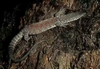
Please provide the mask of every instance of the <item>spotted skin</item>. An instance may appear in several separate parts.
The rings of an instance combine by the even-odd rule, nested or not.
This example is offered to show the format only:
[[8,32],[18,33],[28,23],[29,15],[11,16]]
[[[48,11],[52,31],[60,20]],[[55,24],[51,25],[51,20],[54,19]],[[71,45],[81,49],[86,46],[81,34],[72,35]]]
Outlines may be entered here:
[[22,38],[23,36],[25,40],[28,41],[29,39],[28,35],[29,37],[29,35],[33,35],[41,33],[53,28],[57,26],[64,26],[70,24],[68,23],[76,20],[77,20],[86,14],[84,13],[74,12],[76,13],[70,13],[66,15],[61,16],[57,17],[59,16],[51,18],[35,23],[33,23],[29,25],[24,27],[11,41],[9,47],[9,56],[11,60],[15,62],[19,62],[26,58],[29,54],[33,48],[34,46],[21,58],[19,59],[15,59],[13,55],[16,44],[17,46],[18,40],[19,42]]

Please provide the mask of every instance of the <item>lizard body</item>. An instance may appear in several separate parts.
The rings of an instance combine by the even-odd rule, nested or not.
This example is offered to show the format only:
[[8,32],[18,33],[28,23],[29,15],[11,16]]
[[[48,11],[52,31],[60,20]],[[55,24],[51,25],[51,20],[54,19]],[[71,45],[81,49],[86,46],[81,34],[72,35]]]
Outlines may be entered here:
[[[33,48],[34,46],[21,58],[19,59],[15,59],[13,55],[16,44],[17,46],[18,41],[22,39],[23,35],[24,37],[24,38],[27,42],[29,39],[29,37],[27,36],[31,35],[38,34],[53,28],[57,26],[61,26],[68,25],[68,22],[74,21],[80,18],[86,14],[84,13],[74,12],[76,13],[72,13],[58,17],[55,17],[44,20],[36,23],[33,23],[24,27],[11,41],[9,47],[9,55],[10,59],[14,61],[14,62],[18,62],[21,61],[27,57],[27,56]],[[36,43],[35,45],[37,45]]]

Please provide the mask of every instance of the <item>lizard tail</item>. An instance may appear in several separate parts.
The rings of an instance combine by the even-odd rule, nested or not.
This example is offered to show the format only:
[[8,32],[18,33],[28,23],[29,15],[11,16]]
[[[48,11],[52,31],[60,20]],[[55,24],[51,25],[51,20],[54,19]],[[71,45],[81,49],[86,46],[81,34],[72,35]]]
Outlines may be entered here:
[[11,42],[9,46],[9,55],[10,59],[14,62],[19,62],[25,59],[33,49],[34,48],[36,48],[38,44],[44,41],[46,40],[43,40],[37,43],[33,46],[32,47],[24,56],[18,59],[15,58],[13,53],[14,53],[15,46],[16,46],[18,41],[22,39],[23,35],[23,34],[22,30],[20,33],[19,31],[19,34],[14,37]]
[[18,41],[22,39],[23,35],[23,30],[19,32],[20,33],[16,35],[11,41],[9,47],[9,58],[14,61],[16,62],[16,60],[13,55],[16,44],[17,46]]

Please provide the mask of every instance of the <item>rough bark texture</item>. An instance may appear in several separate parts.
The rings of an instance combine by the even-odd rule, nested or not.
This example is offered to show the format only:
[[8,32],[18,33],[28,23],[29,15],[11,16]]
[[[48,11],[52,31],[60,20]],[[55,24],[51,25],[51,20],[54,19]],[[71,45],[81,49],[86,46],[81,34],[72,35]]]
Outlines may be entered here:
[[[0,30],[0,39],[2,39],[0,43],[0,49],[2,49],[7,50],[6,48],[2,48],[5,46],[5,43],[8,44],[6,47],[9,45],[10,39],[14,38],[9,36],[11,36],[16,35],[20,29],[27,25],[31,23],[40,21],[54,16],[55,12],[57,12],[61,7],[65,7],[67,10],[66,9],[66,14],[72,12],[78,11],[82,11],[86,12],[87,15],[79,20],[72,22],[68,26],[64,27],[58,27],[47,31],[37,35],[34,35],[29,42],[27,42],[23,39],[20,41],[16,47],[15,53],[15,57],[17,58],[21,55],[28,51],[33,45],[34,47],[34,43],[36,43],[42,40],[46,40],[46,42],[43,42],[38,45],[37,45],[26,59],[18,63],[11,62],[10,67],[10,69],[100,69],[100,6],[99,1],[95,0],[88,0],[90,1],[80,0],[45,0],[39,4],[34,3],[32,7],[25,11],[26,13],[22,16],[18,17],[20,18],[20,20],[16,22],[15,15],[17,11],[18,10],[13,11],[11,14],[5,13],[6,16],[4,18],[7,20],[3,22],[2,27]],[[7,68],[8,65],[7,64],[8,57],[6,57],[7,53],[6,55],[2,55],[3,57],[0,56],[0,57],[2,60],[4,56],[5,57],[4,60],[6,61],[1,61],[0,64],[0,68]],[[2,52],[3,50],[1,52],[1,54],[3,54]],[[3,51],[5,52],[7,52],[8,51]],[[16,9],[18,7],[17,5]],[[17,32],[16,30],[17,28]],[[13,17],[10,17],[11,16]],[[6,32],[3,32],[4,31]]]

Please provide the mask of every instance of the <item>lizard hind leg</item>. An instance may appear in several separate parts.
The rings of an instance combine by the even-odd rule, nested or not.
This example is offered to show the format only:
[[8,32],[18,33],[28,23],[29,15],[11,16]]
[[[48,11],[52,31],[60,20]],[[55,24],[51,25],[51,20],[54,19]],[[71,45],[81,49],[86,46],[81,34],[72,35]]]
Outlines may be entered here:
[[26,25],[24,29],[23,28],[23,32],[24,36],[23,34],[25,40],[28,42],[30,39],[31,38],[33,37],[29,35],[30,31],[31,30],[27,30],[30,28]]
[[25,35],[23,35],[25,40],[28,42],[28,41],[33,37],[28,34],[30,33],[27,29],[27,25],[25,30],[24,28],[23,34]]
[[30,37],[28,33],[27,32],[24,36],[24,39],[28,42],[32,37],[31,35]]

